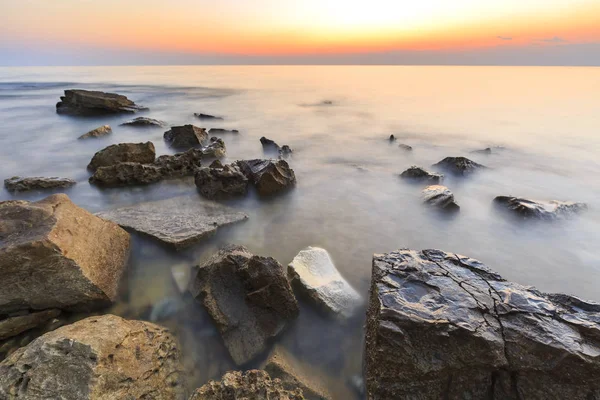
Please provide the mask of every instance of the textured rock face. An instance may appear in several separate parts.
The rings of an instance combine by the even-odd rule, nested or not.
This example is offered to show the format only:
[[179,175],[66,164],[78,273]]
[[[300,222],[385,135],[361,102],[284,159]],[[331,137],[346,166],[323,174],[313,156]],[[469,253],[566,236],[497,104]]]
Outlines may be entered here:
[[115,299],[119,282],[127,261],[129,252],[129,234],[112,222],[105,221],[74,205],[65,194],[50,196],[38,202],[8,201],[0,203],[0,299],[0,315],[20,310],[56,308],[74,310],[86,310],[109,303]]
[[225,157],[226,153],[226,147],[224,142],[221,138],[212,137],[209,144],[206,147],[202,148],[203,156],[210,158],[220,158]]
[[362,305],[362,298],[342,276],[336,268],[328,252],[321,248],[309,247],[299,252],[288,266],[288,274],[293,286],[299,290],[323,311],[342,317],[350,317],[358,306]]
[[446,157],[446,158],[434,165],[434,166],[444,170],[455,175],[465,176],[470,174],[478,170],[485,169],[486,167],[471,160],[467,158],[463,157]]
[[455,201],[453,193],[445,186],[437,185],[432,185],[423,189],[421,197],[424,203],[429,206],[437,208],[441,210],[448,211],[458,211],[460,208]]
[[437,250],[401,250],[386,254],[374,256],[369,308],[367,314],[365,359],[368,399],[465,399],[600,399],[600,382],[597,378],[600,371],[600,305],[586,302],[566,295],[547,295],[530,288],[506,281],[478,261],[470,258]]
[[296,182],[294,171],[290,168],[288,163],[284,160],[265,160],[258,159],[254,160],[238,161],[236,163],[244,174],[256,187],[260,195],[272,195],[292,188]]
[[494,203],[512,212],[517,216],[527,219],[534,219],[553,220],[568,217],[581,212],[587,210],[587,205],[583,203],[556,201],[557,200],[543,201],[531,200],[522,198],[518,198],[510,196],[499,196],[494,199]]
[[172,335],[165,329],[150,323],[138,321],[130,321],[111,315],[91,317],[43,335],[25,347],[18,350],[0,364],[0,399],[62,399],[66,400],[95,399],[148,399],[185,400],[185,389],[178,345]]
[[159,201],[143,203],[128,207],[116,209],[98,213],[99,217],[115,222],[123,227],[152,237],[177,249],[182,249],[190,246],[205,238],[214,234],[219,227],[243,221],[248,218],[246,215],[231,208],[209,201],[201,201],[197,195],[172,198]]
[[149,164],[154,162],[156,157],[155,148],[152,142],[148,142],[144,143],[122,143],[109,146],[95,153],[87,168],[92,171],[96,171],[100,167],[104,167],[113,165],[124,162],[132,162],[144,164]]
[[185,125],[183,126],[174,126],[168,131],[164,133],[164,139],[172,148],[187,149],[199,146],[204,142],[208,140],[208,135],[205,130],[205,129],[197,127],[193,125]]
[[248,180],[240,170],[238,166],[234,164],[224,165],[224,166],[219,163],[214,166],[202,168],[197,171],[195,177],[195,183],[200,193],[205,197],[211,199],[217,199],[243,195],[247,194],[248,186]]
[[108,135],[112,133],[112,128],[108,125],[104,125],[88,132],[88,133],[81,135],[78,139],[96,138]]
[[0,340],[3,340],[38,326],[51,319],[56,317],[60,314],[60,310],[55,309],[51,309],[38,312],[28,313],[21,315],[9,317],[3,320],[0,320]]
[[404,171],[400,176],[405,179],[409,180],[418,181],[425,181],[433,183],[441,183],[443,179],[443,175],[441,174],[431,172],[417,166],[412,166]]
[[252,255],[244,246],[228,246],[194,269],[190,286],[191,294],[204,305],[214,321],[234,362],[238,365],[245,364],[266,350],[269,341],[283,331],[287,324],[297,317],[299,311],[297,303],[285,274],[284,268],[273,258]]
[[41,190],[63,188],[67,188],[77,184],[74,180],[67,178],[49,177],[51,178],[39,177],[31,177],[25,178],[17,176],[4,180],[4,185],[7,190],[13,192],[19,192],[35,190]]
[[168,125],[163,121],[145,117],[138,117],[128,121],[127,121],[121,124],[121,126],[147,127],[153,127],[151,126],[159,127],[163,127]]
[[139,106],[125,96],[112,93],[107,93],[96,91],[79,90],[75,89],[73,90],[65,90],[65,95],[61,97],[61,101],[56,104],[57,113],[64,114],[87,115],[109,114],[120,113],[132,113],[147,109]]
[[189,400],[304,400],[301,389],[290,390],[286,390],[278,379],[272,380],[265,371],[257,370],[252,370],[244,372],[234,371],[225,374],[220,382],[211,381],[194,392]]

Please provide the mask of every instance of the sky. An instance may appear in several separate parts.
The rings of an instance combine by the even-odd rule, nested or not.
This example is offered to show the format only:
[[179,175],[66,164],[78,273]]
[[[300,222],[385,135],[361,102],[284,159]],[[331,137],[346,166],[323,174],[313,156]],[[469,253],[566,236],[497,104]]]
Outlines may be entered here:
[[164,65],[187,64],[438,64],[497,65],[600,65],[600,0],[260,0],[0,0],[0,65]]

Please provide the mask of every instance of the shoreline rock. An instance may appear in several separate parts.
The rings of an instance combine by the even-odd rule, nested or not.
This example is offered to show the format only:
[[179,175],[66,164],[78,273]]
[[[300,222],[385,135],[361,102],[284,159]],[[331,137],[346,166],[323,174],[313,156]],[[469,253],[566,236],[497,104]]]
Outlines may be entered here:
[[81,135],[78,139],[96,138],[112,134],[112,128],[108,125],[104,125],[88,132],[85,134]]
[[190,124],[186,125],[180,126],[174,126],[168,131],[164,133],[163,137],[170,147],[180,149],[187,149],[200,146],[208,140],[208,134],[204,128],[200,128]]
[[71,187],[77,183],[74,180],[67,178],[49,177],[51,178],[39,177],[20,177],[16,176],[4,180],[4,185],[7,190],[11,192],[22,192],[36,190],[62,189]]
[[222,120],[225,118],[221,117],[208,114],[198,113],[194,113],[194,116],[200,119],[211,120]]
[[463,157],[447,157],[436,164],[432,165],[455,175],[462,176],[466,176],[471,174],[479,170],[486,169],[488,168],[483,165],[479,164],[467,158]]
[[444,175],[428,171],[420,167],[416,166],[412,166],[400,174],[400,177],[407,180],[420,181],[428,181],[432,183],[436,183],[437,184],[443,182]]
[[164,127],[168,125],[166,122],[151,118],[145,117],[138,117],[120,124],[120,126],[144,127]]
[[29,330],[35,328],[53,318],[55,318],[60,315],[61,311],[57,309],[49,309],[37,312],[25,313],[21,315],[10,316],[4,319],[0,319],[0,341],[12,337]]
[[247,195],[249,181],[236,164],[223,165],[220,163],[214,163],[209,167],[200,168],[195,175],[195,183],[200,194],[209,199],[224,199],[233,197]]
[[150,164],[154,162],[156,157],[155,148],[152,142],[147,142],[143,143],[121,143],[109,146],[95,153],[95,154],[87,167],[90,171],[95,171],[100,167],[106,167],[125,162],[131,162],[143,164]]
[[587,210],[587,205],[584,203],[557,201],[558,200],[543,201],[520,198],[509,196],[499,196],[494,199],[494,203],[506,211],[511,212],[516,216],[526,219],[531,219],[554,220],[569,217]]
[[75,89],[70,90],[65,90],[60,102],[56,103],[56,111],[60,114],[85,115],[94,115],[124,113],[133,113],[149,109],[139,106],[125,96],[113,93]]
[[423,203],[427,205],[441,210],[446,211],[454,212],[459,211],[460,207],[455,201],[453,193],[447,187],[440,185],[432,185],[427,187],[423,190],[421,194]]
[[412,151],[413,149],[413,147],[409,145],[403,144],[399,144],[399,146],[398,147],[405,151]]
[[209,131],[210,134],[229,134],[227,133],[235,134],[239,134],[239,131],[235,129],[232,130],[220,128],[213,128],[209,129]]
[[254,184],[259,194],[263,196],[267,196],[277,194],[288,190],[295,186],[296,182],[295,174],[293,170],[285,160],[270,160],[257,159],[253,160],[242,160],[235,163],[246,177]]

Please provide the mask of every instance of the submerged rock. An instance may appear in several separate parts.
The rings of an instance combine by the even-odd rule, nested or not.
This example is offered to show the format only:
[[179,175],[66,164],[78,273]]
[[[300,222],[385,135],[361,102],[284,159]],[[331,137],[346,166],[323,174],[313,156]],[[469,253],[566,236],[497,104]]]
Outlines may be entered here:
[[274,141],[263,136],[263,137],[260,138],[260,141],[264,149],[269,150],[274,150],[278,151],[280,150],[280,146]]
[[164,133],[164,139],[171,147],[181,149],[187,149],[199,146],[208,140],[208,135],[205,129],[188,124],[183,126],[174,126],[168,131]]
[[17,335],[21,333],[34,328],[59,315],[61,311],[57,309],[50,309],[31,313],[27,312],[22,315],[10,316],[0,321],[0,341]]
[[293,286],[299,290],[323,311],[345,318],[351,316],[362,303],[362,298],[350,284],[344,279],[336,268],[329,254],[325,249],[314,247],[309,247],[301,251],[297,255],[288,266],[288,275]]
[[392,142],[396,141],[396,138],[392,133],[389,137],[389,141]]
[[168,126],[166,122],[146,117],[138,117],[120,124],[122,126],[146,127],[150,127],[154,126],[159,127],[163,127]]
[[586,210],[588,206],[584,203],[568,202],[553,200],[547,201],[540,201],[514,197],[510,196],[499,196],[494,199],[494,203],[522,218],[529,219],[538,219],[551,220],[568,217]]
[[217,164],[213,164],[209,167],[202,168],[197,171],[195,177],[195,183],[200,193],[205,197],[211,199],[218,199],[246,195],[248,188],[248,180],[235,163],[223,166],[220,162]]
[[128,258],[130,242],[129,234],[115,224],[101,219],[78,207],[65,194],[56,194],[37,202],[17,201],[0,202],[0,288],[0,315],[20,310],[39,310],[53,308],[72,310],[88,310],[109,304],[116,299],[119,282]]
[[282,156],[286,156],[290,154],[293,152],[289,145],[283,145],[279,151],[280,155]]
[[164,200],[137,204],[132,206],[101,212],[96,216],[115,222],[123,227],[152,237],[179,250],[192,245],[205,238],[214,234],[219,227],[242,221],[248,218],[247,215],[225,206],[209,201],[202,201],[196,196],[184,196]]
[[212,115],[200,113],[194,113],[194,117],[195,116],[200,119],[211,120],[223,120],[224,118]]
[[222,378],[220,382],[211,381],[195,391],[192,395],[189,400],[304,400],[301,389],[290,390],[286,390],[278,379],[272,379],[265,371],[257,370],[250,370],[245,372],[235,371],[227,372]]
[[90,131],[85,134],[81,135],[78,139],[96,138],[108,135],[112,133],[112,128],[108,125],[104,125],[100,127]]
[[298,305],[285,274],[284,268],[274,258],[255,256],[242,246],[227,246],[193,270],[190,285],[190,293],[204,305],[214,321],[233,360],[239,366],[252,360],[267,349],[268,343],[285,329],[286,325],[296,318],[299,312]]
[[13,192],[21,192],[35,190],[41,190],[63,188],[67,188],[77,184],[74,180],[66,178],[50,177],[51,178],[39,177],[28,177],[26,178],[17,176],[4,180],[4,185],[7,190]]
[[95,153],[87,168],[92,171],[94,171],[100,167],[109,166],[124,162],[132,162],[144,164],[149,164],[154,162],[156,157],[155,148],[152,142],[146,142],[144,143],[122,143],[109,146]]
[[285,160],[266,160],[256,159],[250,160],[238,161],[235,163],[249,180],[255,185],[260,195],[272,195],[290,189],[296,184],[296,180],[294,172]]
[[408,180],[419,181],[427,181],[433,183],[441,183],[444,176],[440,174],[428,171],[420,167],[416,166],[412,166],[400,174],[400,178],[401,177]]
[[57,113],[62,114],[89,115],[123,113],[133,113],[138,111],[147,110],[147,108],[141,107],[136,104],[125,96],[118,94],[84,90],[74,89],[64,91],[65,95],[61,97],[61,101],[57,103],[56,107]]
[[422,399],[582,399],[599,398],[600,388],[597,377],[600,369],[600,306],[567,295],[545,294],[531,288],[508,282],[480,262],[470,258],[437,250],[399,250],[388,254],[374,255],[369,309],[367,313],[365,359],[368,398],[387,399],[417,398]]
[[445,170],[455,175],[461,175],[465,176],[470,174],[478,170],[488,168],[471,160],[467,158],[463,157],[446,157],[446,158],[434,165],[434,166]]
[[139,321],[129,321],[113,315],[104,315],[85,319],[41,336],[28,345],[16,351],[0,364],[0,398],[7,399],[25,398],[30,400],[55,399],[75,400],[84,399],[169,399],[184,400],[186,389],[181,363],[181,353],[175,339],[166,329],[150,323]]
[[439,185],[431,185],[422,190],[422,199],[425,204],[445,211],[457,211],[460,209],[459,205],[455,202],[454,195],[447,187]]
[[239,133],[239,131],[235,129],[231,130],[219,128],[213,128],[209,129],[209,131],[210,134],[224,134],[228,133],[237,134]]
[[492,150],[489,146],[488,148],[477,150],[472,151],[472,153],[477,154],[485,154],[487,155],[492,154]]
[[411,151],[413,150],[412,146],[404,144],[399,144],[399,146],[397,146],[403,150],[407,151]]

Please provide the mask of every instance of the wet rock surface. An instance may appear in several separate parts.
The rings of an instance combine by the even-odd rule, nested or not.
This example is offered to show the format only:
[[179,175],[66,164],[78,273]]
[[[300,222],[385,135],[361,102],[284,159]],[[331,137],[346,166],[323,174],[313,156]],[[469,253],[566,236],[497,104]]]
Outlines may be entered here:
[[293,152],[289,145],[280,146],[274,141],[263,136],[263,137],[259,138],[265,152],[266,153],[279,154],[280,158],[282,156],[284,157],[289,155]]
[[401,177],[408,180],[419,181],[424,181],[434,183],[441,183],[443,180],[443,174],[440,174],[428,171],[420,167],[416,166],[412,166],[400,174]]
[[154,162],[156,157],[155,148],[152,142],[147,142],[143,143],[122,143],[109,146],[95,153],[87,168],[92,171],[96,171],[100,167],[104,167],[113,165],[124,162],[132,162],[144,164],[149,164]]
[[115,300],[120,278],[128,260],[130,241],[129,234],[112,222],[105,221],[78,207],[65,194],[56,194],[37,202],[17,201],[0,202],[0,298],[0,315],[22,310],[40,310],[52,308],[86,311],[106,305]]
[[62,114],[85,115],[94,115],[124,113],[132,113],[148,109],[137,105],[125,96],[118,94],[84,90],[73,89],[64,91],[65,95],[61,97],[61,101],[57,103],[56,107],[57,113]]
[[270,341],[282,332],[288,324],[297,317],[299,312],[298,305],[286,276],[283,266],[273,258],[253,255],[244,246],[226,246],[208,260],[194,269],[190,286],[190,292],[205,307],[215,323],[234,362],[238,365],[245,364],[267,350]]
[[127,207],[96,213],[100,217],[112,221],[123,227],[152,237],[167,245],[179,250],[190,246],[215,233],[218,228],[248,219],[247,215],[229,207],[201,199],[197,196],[186,196],[151,202],[143,203]]
[[208,114],[200,113],[194,113],[194,116],[200,119],[209,120],[222,120],[225,119],[221,117]]
[[294,288],[298,290],[321,310],[327,313],[346,318],[351,316],[362,303],[362,298],[343,277],[336,268],[328,252],[324,249],[316,247],[309,247],[301,251],[297,255],[288,266],[288,275]]
[[248,180],[236,164],[223,165],[219,162],[213,164],[209,167],[202,168],[197,171],[195,177],[195,183],[200,194],[209,199],[220,199],[238,196],[242,196],[246,194],[248,190]]
[[50,178],[40,177],[17,177],[19,176],[10,178],[4,180],[4,185],[7,190],[11,192],[22,192],[36,190],[42,190],[62,188],[69,188],[77,183],[73,180],[68,178],[48,177]]
[[183,126],[174,126],[168,131],[164,133],[164,138],[170,147],[178,149],[187,149],[199,146],[208,140],[208,135],[205,129],[188,124]]
[[102,137],[108,135],[112,133],[112,128],[108,125],[104,125],[88,132],[85,134],[81,135],[78,139],[82,139],[95,138]]
[[447,187],[439,185],[432,185],[427,187],[422,191],[421,196],[423,203],[429,206],[436,208],[440,210],[454,212],[459,210],[460,208],[458,204],[455,201],[453,193]]
[[366,335],[365,360],[368,398],[387,399],[409,398],[422,399],[456,398],[519,399],[595,399],[600,397],[600,383],[597,378],[600,368],[600,305],[562,294],[544,294],[532,288],[508,282],[477,260],[437,250],[399,250],[388,254],[374,255]]
[[446,171],[455,175],[464,176],[471,174],[479,170],[486,169],[484,165],[479,164],[467,158],[463,157],[447,157],[439,162],[433,165],[433,166]]
[[279,193],[287,190],[291,188],[296,184],[296,180],[294,172],[285,160],[270,160],[256,159],[250,160],[238,161],[235,163],[249,180],[255,185],[259,194],[267,196]]
[[67,400],[92,399],[185,399],[186,392],[180,360],[180,351],[174,338],[166,329],[150,323],[138,321],[130,321],[111,315],[91,317],[46,334],[12,354],[0,364],[0,399],[63,399]]
[[271,379],[267,372],[260,370],[251,370],[245,372],[235,371],[229,372],[224,375],[220,382],[211,381],[194,392],[189,400],[304,400],[301,389],[289,390],[285,389],[278,379]]
[[163,127],[167,126],[167,123],[163,121],[151,118],[145,117],[138,117],[120,124],[122,126],[145,127]]
[[587,210],[587,205],[584,203],[557,201],[557,200],[544,201],[527,199],[508,196],[499,196],[494,199],[494,203],[503,209],[512,213],[516,216],[525,219],[531,219],[552,220],[568,218]]
[[210,158],[220,158],[225,157],[226,153],[226,147],[224,142],[221,138],[212,137],[208,145],[202,148],[202,152],[205,157]]
[[235,129],[229,130],[230,129],[216,128],[212,128],[208,130],[210,134],[238,134],[239,132],[239,131]]
[[9,316],[4,319],[0,319],[0,341],[9,338],[36,327],[44,323],[50,319],[57,317],[61,311],[57,309],[50,309],[37,312],[28,313],[30,312],[19,313],[13,316]]

